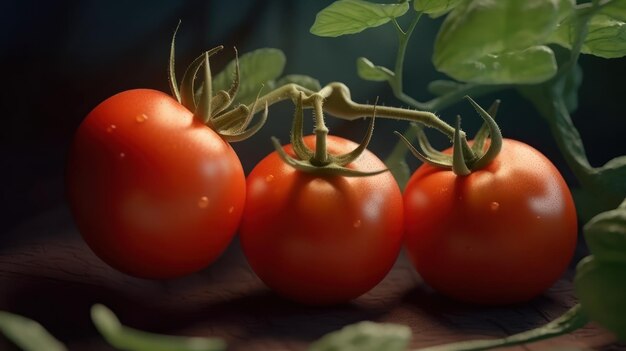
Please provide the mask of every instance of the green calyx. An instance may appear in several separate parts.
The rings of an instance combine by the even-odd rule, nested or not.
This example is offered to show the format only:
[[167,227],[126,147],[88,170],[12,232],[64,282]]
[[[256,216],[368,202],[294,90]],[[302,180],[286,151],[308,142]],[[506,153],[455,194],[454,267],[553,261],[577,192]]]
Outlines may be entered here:
[[[357,159],[365,150],[371,139],[373,133],[375,114],[371,117],[367,132],[360,144],[353,151],[340,155],[333,155],[327,152],[326,139],[329,129],[325,126],[323,112],[323,104],[324,98],[318,94],[313,94],[305,99],[301,93],[297,101],[293,121],[292,129],[290,135],[290,140],[297,159],[287,154],[277,138],[273,137],[272,141],[277,152],[281,159],[286,163],[299,171],[329,176],[345,176],[349,177],[370,176],[385,172],[387,169],[370,172],[365,172],[352,169],[347,167],[347,165]],[[303,137],[303,128],[304,110],[303,106],[305,102],[313,104],[315,119],[315,125],[314,132],[316,135],[316,145],[314,150],[310,149],[305,143]]]
[[[259,121],[251,125],[257,106],[258,96],[251,108],[243,104],[231,107],[239,88],[240,78],[237,50],[235,48],[235,70],[232,83],[228,90],[220,90],[214,93],[212,89],[212,77],[209,58],[223,49],[223,46],[218,46],[207,51],[193,60],[184,73],[180,86],[178,85],[175,73],[175,37],[178,30],[178,25],[171,40],[168,76],[172,94],[181,104],[194,113],[194,117],[200,120],[226,140],[230,142],[241,141],[250,137],[260,130],[268,119],[268,106],[265,102],[265,109]],[[202,67],[202,84],[196,88],[196,81]]]
[[[446,154],[433,148],[424,132],[423,128],[418,125],[417,132],[417,137],[419,149],[415,148],[400,132],[395,132],[406,145],[414,156],[423,162],[435,167],[453,171],[456,175],[465,176],[472,172],[483,168],[493,161],[499,153],[502,147],[502,142],[503,138],[500,130],[494,119],[501,101],[496,99],[487,112],[468,96],[466,98],[484,120],[484,122],[474,139],[472,146],[469,145],[465,136],[460,127],[461,121],[460,116],[457,116],[453,139],[453,150],[452,155]],[[486,150],[485,145],[488,137],[490,138],[490,142]]]

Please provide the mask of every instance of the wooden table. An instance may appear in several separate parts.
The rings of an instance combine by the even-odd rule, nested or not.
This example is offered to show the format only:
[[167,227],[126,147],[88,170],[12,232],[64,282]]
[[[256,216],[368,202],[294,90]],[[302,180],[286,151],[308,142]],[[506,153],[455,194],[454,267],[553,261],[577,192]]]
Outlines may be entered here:
[[[374,289],[349,304],[330,307],[308,307],[285,301],[271,293],[251,271],[236,240],[218,261],[205,270],[191,276],[169,281],[152,281],[133,278],[111,269],[97,258],[82,241],[66,208],[62,207],[35,218],[5,235],[4,244],[0,248],[0,309],[23,315],[37,320],[72,350],[112,350],[97,333],[89,318],[90,305],[101,302],[113,310],[124,324],[149,331],[185,335],[219,336],[227,340],[230,350],[304,350],[309,343],[323,335],[349,324],[364,320],[408,324],[413,330],[412,347],[420,347],[460,340],[483,338],[496,338],[537,327],[557,317],[577,302],[572,290],[572,270],[542,296],[522,305],[506,307],[479,307],[454,302],[438,295],[423,285],[405,255],[401,255],[390,274]],[[612,335],[592,324],[572,334],[518,348],[537,350],[574,348],[593,349],[626,350],[626,345],[615,343]],[[13,349],[6,340],[0,338],[0,350]]]

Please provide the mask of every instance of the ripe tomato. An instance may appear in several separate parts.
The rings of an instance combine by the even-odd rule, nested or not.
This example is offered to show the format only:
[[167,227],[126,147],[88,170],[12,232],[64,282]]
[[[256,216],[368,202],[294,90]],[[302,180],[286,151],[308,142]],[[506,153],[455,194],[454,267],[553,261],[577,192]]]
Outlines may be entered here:
[[212,130],[194,118],[192,113],[167,94],[153,90],[139,89],[122,92],[104,101],[93,110],[80,125],[70,151],[66,177],[69,203],[79,230],[87,243],[100,258],[115,268],[131,275],[149,278],[170,278],[194,272],[210,264],[228,245],[240,221],[245,199],[245,177],[239,159],[229,144]]
[[[348,301],[368,291],[383,279],[395,261],[402,243],[402,196],[396,182],[389,172],[367,177],[321,176],[296,170],[282,161],[275,151],[261,161],[247,177],[248,193],[240,233],[242,248],[253,270],[268,286],[279,294],[296,301],[312,304],[330,304]],[[371,151],[366,151],[347,167],[368,172],[384,169],[385,165]],[[332,154],[346,153],[356,147],[356,143],[337,137],[329,136],[327,140],[328,151]],[[315,142],[315,136],[306,136],[305,143],[313,149]],[[288,145],[284,150],[293,156],[292,146]]]
[[577,239],[577,221],[573,201],[567,185],[558,171],[548,159],[535,149],[518,141],[505,139],[499,156],[485,168],[474,172],[467,176],[456,176],[453,172],[422,165],[412,176],[407,185],[404,195],[406,237],[406,248],[418,272],[426,283],[441,293],[458,300],[484,304],[507,304],[528,300],[546,290],[562,275],[573,255]]

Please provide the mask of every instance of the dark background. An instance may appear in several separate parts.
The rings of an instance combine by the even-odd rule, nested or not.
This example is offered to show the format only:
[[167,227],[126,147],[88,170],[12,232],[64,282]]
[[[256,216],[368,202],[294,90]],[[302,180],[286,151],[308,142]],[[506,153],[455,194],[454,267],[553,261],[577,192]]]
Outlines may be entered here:
[[[308,33],[316,13],[332,1],[253,0],[237,1],[4,1],[0,2],[0,56],[2,84],[0,123],[0,172],[2,179],[2,208],[0,212],[0,248],[24,235],[45,235],[48,228],[25,232],[24,227],[37,218],[64,211],[63,176],[66,153],[74,132],[85,115],[102,100],[122,90],[144,87],[167,91],[167,65],[171,35],[179,19],[183,21],[177,40],[177,66],[179,72],[203,50],[222,44],[227,48],[211,62],[215,73],[235,56],[229,48],[235,46],[243,53],[261,47],[275,47],[284,51],[288,59],[285,73],[309,74],[324,83],[341,80],[349,86],[356,101],[373,101],[377,95],[387,105],[401,105],[392,97],[386,84],[362,81],[356,76],[355,59],[364,55],[377,64],[392,67],[397,43],[393,28],[388,25],[356,35],[337,38],[319,38]],[[626,154],[624,101],[625,97],[626,59],[606,60],[585,55],[581,60],[584,76],[579,108],[573,117],[582,135],[592,164],[599,165],[616,156]],[[556,148],[546,125],[529,104],[511,90],[478,99],[484,107],[497,97],[504,100],[498,118],[505,136],[522,140],[539,149],[556,163],[573,187],[575,182]],[[410,44],[405,65],[405,92],[421,101],[431,98],[425,88],[429,81],[443,76],[435,72],[430,61],[432,44],[440,21],[424,19],[418,26]],[[286,141],[292,110],[289,102],[271,108],[269,125],[251,140],[234,145],[247,171],[271,149],[269,135],[275,135]],[[404,123],[379,120],[371,149],[384,158],[397,140],[390,131],[404,129]],[[459,113],[464,115],[464,128],[473,133],[480,120],[465,102],[439,112],[447,122]],[[331,120],[331,132],[359,140],[364,130],[363,123]]]

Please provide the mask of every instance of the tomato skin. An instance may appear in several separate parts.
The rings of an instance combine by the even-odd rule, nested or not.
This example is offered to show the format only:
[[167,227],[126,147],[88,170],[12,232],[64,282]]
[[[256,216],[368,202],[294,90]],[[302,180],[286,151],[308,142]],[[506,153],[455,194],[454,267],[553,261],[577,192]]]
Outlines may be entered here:
[[508,304],[526,301],[538,295],[551,286],[564,272],[573,256],[577,239],[577,218],[571,194],[563,178],[551,162],[537,150],[519,141],[505,139],[500,155],[485,168],[464,177],[424,164],[411,176],[404,193],[405,221],[405,244],[411,260],[424,281],[440,293],[461,301],[483,304]]
[[[401,192],[391,174],[387,172],[375,176],[365,177],[318,176],[298,171],[283,162],[274,151],[259,163],[247,177],[248,194],[240,231],[242,248],[253,270],[268,286],[282,296],[302,303],[320,305],[346,302],[368,291],[381,281],[393,265],[401,248],[403,231],[403,213]],[[386,168],[383,163],[369,151],[365,151],[359,158],[347,166],[362,171],[373,171]],[[329,152],[333,154],[344,153],[353,150],[357,145],[351,141],[330,135],[327,140]],[[313,149],[316,136],[306,136],[305,143]],[[289,154],[294,155],[289,144],[285,149]]]
[[148,278],[172,278],[192,273],[205,267],[217,258],[230,242],[239,224],[245,199],[245,178],[240,161],[230,145],[212,130],[194,118],[192,113],[167,94],[155,90],[137,89],[122,92],[107,99],[90,112],[79,128],[70,151],[66,175],[67,196],[77,227],[90,248],[104,261],[118,270],[134,276]]

